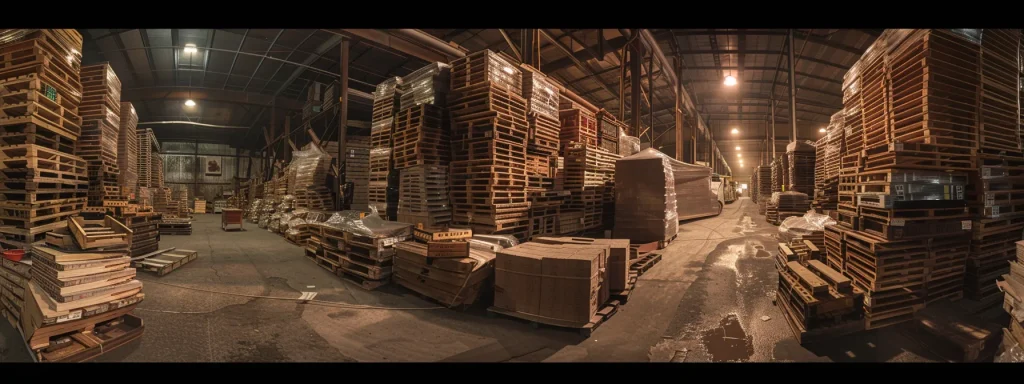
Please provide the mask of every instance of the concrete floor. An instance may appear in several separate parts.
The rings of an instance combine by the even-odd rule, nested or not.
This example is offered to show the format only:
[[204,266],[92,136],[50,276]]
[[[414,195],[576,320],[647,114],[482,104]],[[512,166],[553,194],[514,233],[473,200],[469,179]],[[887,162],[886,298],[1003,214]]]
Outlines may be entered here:
[[[247,222],[245,232],[221,232],[218,215],[197,215],[191,236],[163,236],[160,246],[199,250],[199,259],[164,277],[140,272],[147,296],[135,313],[144,319],[147,329],[141,340],[102,356],[101,361],[243,361],[254,362],[291,361],[654,361],[662,362],[751,361],[931,361],[943,359],[904,335],[899,326],[858,334],[806,349],[795,341],[780,311],[770,301],[778,281],[773,262],[776,227],[766,224],[747,197],[728,205],[719,217],[682,222],[678,239],[663,251],[663,260],[640,279],[627,305],[585,340],[573,332],[550,328],[533,329],[528,323],[513,319],[488,317],[482,307],[461,312],[440,308],[394,284],[368,292],[327,272],[301,256],[302,249]],[[166,284],[253,296],[297,297],[304,291],[318,292],[317,300],[397,309],[368,309],[319,305],[227,295],[180,288]],[[0,322],[0,362],[27,359],[14,330],[5,322]]]

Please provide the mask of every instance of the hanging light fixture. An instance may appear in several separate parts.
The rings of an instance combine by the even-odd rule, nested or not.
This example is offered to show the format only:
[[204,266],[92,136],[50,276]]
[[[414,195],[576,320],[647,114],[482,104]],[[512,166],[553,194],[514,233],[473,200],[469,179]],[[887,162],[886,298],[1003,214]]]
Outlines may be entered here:
[[724,81],[724,85],[729,86],[735,86],[737,83],[737,79],[730,75],[725,77]]
[[188,107],[193,107],[197,104],[191,99],[187,99],[184,104]]

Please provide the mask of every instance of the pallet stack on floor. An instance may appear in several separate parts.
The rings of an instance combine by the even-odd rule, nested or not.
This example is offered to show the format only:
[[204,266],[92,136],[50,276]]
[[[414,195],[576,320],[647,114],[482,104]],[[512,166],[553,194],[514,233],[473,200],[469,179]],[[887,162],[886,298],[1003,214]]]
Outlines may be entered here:
[[130,257],[135,257],[156,251],[159,245],[158,240],[159,231],[158,226],[162,219],[162,214],[157,212],[150,211],[127,215],[119,220],[127,227],[133,231],[131,246],[129,251]]
[[767,206],[770,201],[773,190],[772,167],[770,166],[763,165],[756,168],[755,173],[757,180],[757,201],[759,209],[759,213],[763,215],[767,213]]
[[433,63],[402,78],[400,89],[401,93],[399,110],[395,118],[393,145],[394,168],[399,174],[399,197],[397,221],[428,226],[444,226],[452,221],[452,211],[449,202],[449,163],[452,155],[450,131],[450,118],[445,104],[450,83],[450,66],[442,63]]
[[812,143],[799,141],[787,144],[786,161],[788,166],[786,169],[787,175],[785,178],[785,191],[800,192],[810,197],[814,197],[815,177],[815,157],[816,151],[815,147]]
[[33,30],[27,29],[0,30],[0,163],[0,196],[0,222],[0,241],[4,248],[26,248],[43,239],[45,232],[60,226],[66,218],[80,212],[85,205],[88,185],[85,160],[74,155],[75,145],[82,132],[79,107],[82,100],[80,74],[82,38],[74,29]]
[[313,210],[334,210],[334,203],[331,190],[327,186],[327,177],[331,164],[331,156],[316,145],[310,143],[298,151],[292,152],[292,160],[289,165],[287,193],[295,197],[297,208],[305,208]]
[[815,142],[814,146],[816,159],[822,159],[822,161],[816,161],[814,167],[814,191],[812,203],[812,206],[816,212],[821,213],[824,211],[823,205],[826,174],[825,167],[825,163],[824,159],[826,154],[827,146],[827,137],[823,137]]
[[369,137],[365,136],[348,136],[346,147],[347,152],[345,160],[346,164],[345,175],[347,181],[353,184],[351,204],[350,210],[368,211],[369,162]]
[[1009,264],[1009,271],[1002,276],[1002,281],[998,282],[999,290],[1003,292],[1003,309],[1010,314],[1010,324],[1003,331],[1003,339],[1000,349],[1004,354],[1003,358],[1009,361],[1019,362],[1024,361],[1024,241],[1018,241],[1016,245],[1016,254],[1014,258]]
[[[305,245],[307,258],[340,277],[345,277],[358,283],[363,289],[372,290],[387,284],[392,278],[397,244],[410,239],[413,230],[409,224],[384,221],[374,215],[363,218],[356,216],[335,222],[329,220],[325,223],[311,226],[310,241]],[[343,215],[343,212],[335,215]]]
[[844,125],[845,111],[842,110],[832,115],[830,123],[826,129],[824,157],[817,161],[823,164],[823,170],[824,174],[821,186],[821,193],[818,199],[818,203],[822,212],[836,218],[834,211],[838,209],[839,197],[840,156],[845,147],[844,142],[845,132]]
[[48,233],[45,244],[32,249],[31,281],[25,292],[25,303],[21,321],[21,329],[30,348],[40,361],[85,361],[111,351],[143,335],[144,328],[142,320],[130,314],[143,299],[142,283],[135,279],[136,269],[131,267],[128,252],[131,242],[131,231],[109,216],[101,220],[90,221],[77,217],[68,219],[67,227]]
[[784,263],[778,259],[779,282],[775,298],[773,302],[780,307],[798,342],[802,344],[811,343],[859,331],[864,329],[862,302],[864,295],[864,291],[852,284],[851,280],[838,271],[817,260],[793,260],[794,252],[788,249],[785,244],[780,243],[780,257],[788,258]]
[[453,230],[442,231],[414,229],[413,241],[402,241],[395,246],[394,269],[393,278],[395,283],[434,300],[450,308],[466,307],[476,302],[486,293],[490,293],[489,286],[493,284],[494,265],[495,253],[491,250],[471,247],[469,239],[473,234],[469,230]]
[[[841,155],[838,214],[839,228],[828,228],[826,232],[827,264],[838,268],[865,292],[864,307],[867,329],[879,328],[912,319],[915,312],[936,301],[962,298],[964,273],[969,243],[965,188],[972,163],[971,154],[977,144],[978,87],[979,47],[971,37],[945,30],[887,30],[851,69],[844,80],[845,148]],[[941,112],[956,109],[955,115]]]
[[565,213],[560,217],[564,220],[569,219],[575,214],[580,216],[580,226],[578,230],[588,230],[603,227],[605,223],[603,215],[605,202],[609,199],[606,193],[611,187],[610,182],[614,182],[615,168],[615,163],[621,156],[606,151],[598,147],[584,144],[580,142],[569,142],[563,144],[563,153],[565,161],[564,189],[570,192],[564,205]]
[[451,116],[452,160],[450,164],[451,201],[453,210],[453,224],[471,228],[476,234],[510,234],[524,241],[529,234],[530,206],[525,189],[527,185],[526,156],[528,125],[525,100],[522,96],[522,71],[501,55],[485,49],[453,61],[451,68],[451,93],[449,97],[449,108]]
[[121,113],[120,94],[122,85],[108,62],[82,67],[81,76],[83,88],[81,110],[82,122],[82,134],[76,145],[76,153],[88,162],[89,180],[88,206],[103,208],[120,206],[122,200],[118,182],[119,172],[117,155]]
[[401,83],[401,78],[396,77],[388,79],[377,86],[373,98],[373,111],[371,121],[371,127],[369,161],[368,205],[378,211],[382,217],[387,217],[389,198],[389,185],[396,184],[390,176],[392,168],[392,142],[395,117],[398,107],[398,87]]
[[555,184],[555,173],[560,142],[559,95],[553,80],[537,72],[529,66],[523,65],[523,94],[527,104],[528,132],[526,155],[526,168],[528,199],[530,204],[529,219],[529,237],[558,234],[561,206],[568,193]]
[[120,106],[121,110],[120,124],[118,141],[117,164],[120,172],[118,176],[118,185],[121,190],[122,196],[131,200],[135,200],[134,195],[136,195],[138,187],[138,155],[139,149],[138,144],[138,136],[136,132],[138,117],[134,107],[131,102],[122,102]]

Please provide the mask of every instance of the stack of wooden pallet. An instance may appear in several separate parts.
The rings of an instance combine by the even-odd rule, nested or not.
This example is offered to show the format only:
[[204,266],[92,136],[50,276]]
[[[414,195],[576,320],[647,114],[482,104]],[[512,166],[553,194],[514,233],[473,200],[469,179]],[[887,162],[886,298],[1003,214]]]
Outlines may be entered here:
[[986,153],[990,150],[979,150],[974,157],[978,168],[972,174],[967,193],[972,220],[972,246],[968,259],[965,292],[969,298],[988,304],[997,303],[1001,295],[995,284],[998,277],[1010,271],[1007,262],[1014,259],[1016,247],[1015,243],[1021,239],[1024,228],[1024,203],[1020,195],[1024,187],[1024,156],[1019,152],[1001,151],[1002,154]]
[[192,222],[190,218],[184,217],[163,217],[157,224],[158,231],[162,235],[191,235],[192,231]]
[[[772,176],[772,167],[763,165],[757,167],[754,174],[757,176],[757,187],[756,199],[759,204],[759,207],[766,206],[767,202],[768,202],[773,191]],[[760,208],[762,214],[764,214],[764,208]]]
[[[1016,256],[1010,263],[1010,271],[1002,276],[1003,281],[998,282],[999,289],[1004,293],[1003,300],[1003,309],[1010,314],[1010,323],[1008,327],[1003,329],[1003,341],[1000,349],[1005,351],[1014,349],[1018,354],[1024,346],[1024,241],[1019,241],[1016,245]],[[1021,361],[1021,356],[1016,356],[1017,362]]]
[[821,161],[815,161],[814,166],[814,202],[813,204],[816,209],[820,208],[819,198],[823,196],[823,190],[826,177],[825,164],[825,158],[827,147],[827,137],[823,137],[815,142],[814,146],[816,159],[821,159]]
[[397,114],[393,138],[394,146],[393,153],[395,169],[402,169],[419,165],[442,165],[449,162],[451,154],[447,112],[444,107],[431,104],[420,104],[401,111]]
[[981,43],[981,67],[979,137],[979,147],[997,150],[1019,151],[1021,146],[1019,127],[1020,108],[1018,99],[1020,63],[1019,48],[1021,37],[1021,29],[985,29]]
[[74,155],[75,144],[81,133],[81,120],[79,113],[82,87],[79,78],[82,43],[81,36],[73,29],[38,30],[10,29],[0,32],[0,96],[0,193],[1,244],[7,248],[25,248],[43,239],[44,233],[61,225],[66,218],[79,212],[85,204],[88,182],[84,160]]
[[451,208],[449,204],[448,167],[433,165],[418,165],[400,169],[400,194],[398,212],[398,221],[400,222],[430,226],[443,226],[451,221]]
[[121,82],[108,63],[103,63],[82,67],[81,75],[83,87],[83,97],[80,109],[83,121],[82,128],[82,135],[77,142],[76,153],[88,162],[89,176],[90,180],[88,206],[103,207],[106,201],[122,201],[118,181],[117,151],[120,126],[120,98]]
[[527,157],[549,157],[558,153],[560,132],[559,111],[558,107],[559,95],[553,80],[545,76],[528,66],[523,64],[523,88],[522,92],[527,104],[528,130]]
[[22,330],[21,321],[23,314],[26,295],[31,277],[31,272],[32,262],[26,257],[19,261],[14,261],[10,259],[0,257],[0,318],[6,319],[14,329]]
[[369,175],[368,202],[370,206],[380,212],[382,216],[386,215],[388,204],[388,197],[389,175],[392,168],[392,155],[394,118],[398,107],[398,87],[401,83],[401,78],[395,77],[386,80],[378,85],[374,93],[373,110],[371,125],[369,160]]
[[777,225],[787,218],[794,216],[802,216],[810,210],[810,200],[806,194],[799,192],[779,192],[777,196],[773,196],[773,202],[777,217],[774,224]]
[[499,54],[485,49],[452,62],[452,93],[449,98],[449,106],[452,122],[451,200],[453,209],[453,224],[470,227],[476,234],[511,234],[524,241],[529,233],[529,203],[527,199],[526,148],[528,132],[526,101],[522,97],[522,71]]
[[785,169],[788,174],[786,178],[785,191],[791,191],[800,192],[810,196],[814,196],[815,174],[815,146],[806,142],[793,142],[788,145],[786,154],[788,167]]
[[293,152],[292,159],[287,171],[287,193],[296,198],[296,207],[318,210],[333,210],[334,203],[331,195],[332,191],[328,189],[326,181],[331,163],[331,157],[314,143],[310,143],[298,151]]
[[124,197],[134,200],[138,185],[138,137],[136,130],[138,119],[134,106],[129,102],[121,102],[121,112],[119,134],[118,140],[117,163],[120,173],[118,179],[118,184]]
[[351,204],[351,210],[357,210],[364,211],[368,210],[368,202],[367,197],[369,181],[369,137],[363,136],[348,136],[346,147],[347,152],[345,160],[345,177],[347,182],[351,182],[353,185]]
[[153,131],[150,127],[144,129],[136,129],[137,143],[138,152],[137,153],[137,164],[136,168],[138,175],[138,187],[158,188],[163,186],[158,181],[162,181],[162,177],[158,180],[155,171],[158,170],[162,176],[162,167],[157,168],[155,162],[160,161],[159,157],[160,147]]
[[605,223],[603,216],[605,204],[609,201],[608,191],[613,185],[615,173],[615,161],[622,157],[615,153],[610,153],[596,146],[587,145],[577,142],[567,142],[563,144],[565,163],[564,190],[571,192],[564,205],[565,212],[578,212],[581,216],[581,230],[602,227]]
[[625,123],[618,121],[613,115],[602,109],[598,114],[598,138],[599,146],[607,151],[614,153],[619,153],[619,136],[624,134],[628,127]]
[[132,230],[132,241],[130,249],[130,256],[135,257],[156,251],[159,245],[158,240],[158,224],[161,222],[162,214],[157,212],[150,211],[148,212],[141,212],[131,215],[126,215],[119,220],[127,227]]
[[21,321],[23,333],[30,348],[41,361],[80,361],[87,360],[108,352],[143,335],[142,320],[131,315],[136,305],[143,300],[142,283],[135,279],[136,270],[130,266],[129,250],[132,239],[132,231],[107,215],[103,220],[90,221],[77,217],[68,219],[66,228],[47,233],[46,244],[32,249],[31,282],[26,292],[26,299]]
[[841,273],[818,260],[798,261],[794,260],[778,266],[779,274],[779,283],[774,302],[779,306],[799,343],[805,344],[864,330],[862,302],[864,297],[864,291],[853,285],[850,280]]
[[403,111],[421,105],[432,105],[444,108],[446,104],[446,97],[449,92],[451,67],[446,63],[435,62],[421,68],[403,77],[399,86],[400,93],[399,108]]
[[335,271],[339,276],[346,277],[360,283],[361,287],[372,290],[388,283],[393,273],[394,257],[396,253],[395,245],[410,238],[412,230],[410,226],[398,223],[392,223],[385,227],[364,228],[358,231],[347,228],[343,229],[344,247],[341,252],[335,253],[337,266]]
[[462,307],[474,304],[493,282],[495,253],[490,250],[472,248],[468,241],[472,234],[469,230],[442,230],[416,229],[412,241],[402,241],[395,246],[397,252],[394,261],[394,282],[449,307]]
[[596,115],[583,108],[570,109],[560,110],[559,115],[561,126],[560,142],[563,144],[571,142],[582,143],[597,147],[598,143],[598,127]]

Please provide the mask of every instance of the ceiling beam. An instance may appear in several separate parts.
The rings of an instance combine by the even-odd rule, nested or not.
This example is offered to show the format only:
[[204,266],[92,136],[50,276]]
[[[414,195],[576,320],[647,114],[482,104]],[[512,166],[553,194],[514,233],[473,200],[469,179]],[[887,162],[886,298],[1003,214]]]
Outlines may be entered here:
[[277,107],[292,110],[301,110],[304,103],[297,100],[282,98],[275,98],[268,95],[238,91],[181,86],[183,87],[151,87],[123,89],[121,95],[122,100],[132,102],[154,100],[179,100],[192,99],[200,101],[206,100],[250,105],[271,106],[276,102]]
[[[804,72],[797,71],[796,75],[839,85],[842,86],[842,78],[835,78],[816,75]],[[776,67],[762,66],[745,66],[744,71],[775,71]],[[712,66],[691,66],[687,69],[694,70],[718,70],[719,68]],[[721,70],[738,70],[739,66],[723,66]],[[744,79],[738,79],[742,82]]]
[[[568,56],[557,59],[547,63],[542,63],[543,72],[549,73],[571,67],[575,64],[576,61],[583,61],[591,59],[592,55],[585,49],[573,53],[571,58]],[[618,50],[625,46],[627,40],[623,35],[609,40],[605,43],[605,50]],[[596,44],[591,47],[596,48]]]
[[339,34],[383,48],[387,51],[400,56],[404,56],[415,57],[428,62],[449,62],[451,58],[442,52],[424,46],[399,37],[385,30],[373,29],[328,29],[327,31],[335,34]]
[[[739,54],[741,50],[739,49],[693,49],[689,50],[681,50],[680,54]],[[844,70],[848,70],[850,67],[845,65],[821,59],[804,56],[797,56],[797,59],[820,64],[837,68]],[[748,54],[754,54],[777,55],[781,54],[776,50],[743,50],[743,53]]]

